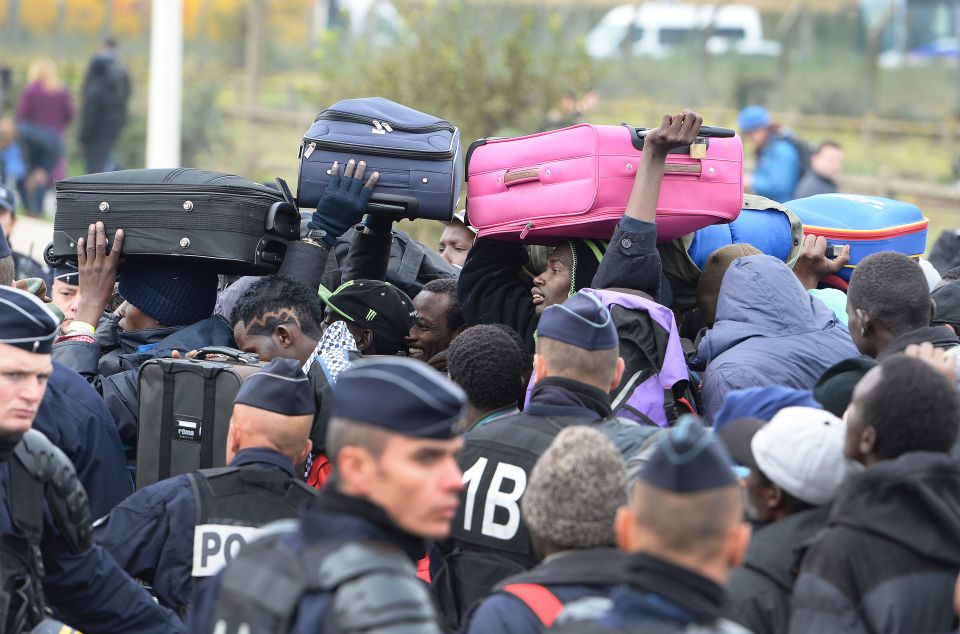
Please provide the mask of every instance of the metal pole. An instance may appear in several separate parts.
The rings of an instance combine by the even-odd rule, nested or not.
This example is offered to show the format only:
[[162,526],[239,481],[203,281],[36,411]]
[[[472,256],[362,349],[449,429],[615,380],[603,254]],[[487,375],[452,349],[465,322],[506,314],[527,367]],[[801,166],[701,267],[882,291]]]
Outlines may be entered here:
[[183,55],[183,0],[153,0],[151,16],[150,73],[148,97],[148,118],[146,164],[147,168],[179,167],[181,158],[182,61]]

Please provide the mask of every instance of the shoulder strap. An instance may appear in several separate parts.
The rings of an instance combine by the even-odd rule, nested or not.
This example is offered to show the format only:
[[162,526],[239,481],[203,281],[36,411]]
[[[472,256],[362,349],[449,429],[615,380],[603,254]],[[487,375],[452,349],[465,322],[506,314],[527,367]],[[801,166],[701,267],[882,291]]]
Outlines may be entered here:
[[406,285],[413,285],[417,284],[420,269],[425,256],[424,252],[419,243],[411,239],[402,239],[396,233],[393,238],[401,244],[402,252],[398,269],[397,276],[398,283]]
[[239,634],[243,632],[283,633],[287,631],[289,623],[295,612],[301,596],[308,589],[309,582],[297,553],[283,545],[281,541],[286,533],[279,533],[248,544],[223,572],[221,584],[213,612],[213,630],[225,634]]
[[186,475],[190,485],[195,505],[196,514],[195,519],[195,526],[200,526],[206,523],[206,499],[201,489],[199,480],[203,478],[202,474],[196,473],[188,473]]
[[38,545],[41,540],[43,529],[43,514],[44,484],[31,473],[20,459],[9,461],[10,476],[8,482],[8,496],[12,523],[32,544]]
[[545,586],[537,584],[511,584],[503,587],[502,591],[511,594],[523,602],[537,617],[547,629],[552,626],[563,609],[563,603]]
[[[61,450],[50,442],[41,432],[31,429],[26,432],[14,450],[15,461],[20,467],[12,467],[12,474],[22,467],[22,472],[17,477],[28,487],[11,497],[11,507],[15,504],[23,510],[25,519],[39,507],[39,523],[20,530],[34,530],[38,527],[40,536],[43,531],[43,507],[44,499],[48,503],[55,522],[62,534],[63,544],[70,552],[78,553],[88,549],[92,539],[92,530],[88,498],[76,474],[73,464]],[[30,501],[24,497],[32,492],[36,497]],[[28,483],[31,481],[38,483],[39,489]]]
[[[256,465],[245,465],[206,469],[187,474],[195,501],[197,526],[206,524],[210,517],[222,517],[222,513],[227,512],[226,518],[250,520],[256,525],[271,518],[271,509],[276,511],[277,503],[282,502],[294,513],[301,503],[319,493],[299,480],[278,469]],[[223,506],[248,495],[262,495],[270,493],[269,499],[260,498],[256,508]],[[232,515],[223,508],[242,513],[238,516]],[[243,515],[243,508],[247,508],[247,516]]]

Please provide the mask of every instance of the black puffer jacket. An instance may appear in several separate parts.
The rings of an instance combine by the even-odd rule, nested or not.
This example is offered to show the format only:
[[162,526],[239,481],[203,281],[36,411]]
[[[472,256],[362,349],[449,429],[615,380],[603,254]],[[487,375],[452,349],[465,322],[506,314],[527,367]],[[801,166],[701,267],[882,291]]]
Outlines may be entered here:
[[835,503],[825,532],[805,557],[793,594],[789,632],[797,634],[828,632],[835,634],[904,634],[942,632],[955,630],[956,618],[953,612],[954,588],[960,568],[960,465],[947,453],[914,452],[872,466],[848,480]]
[[790,600],[799,566],[807,542],[825,526],[830,512],[830,506],[805,510],[754,531],[745,560],[741,566],[733,570],[727,584],[727,601],[723,614],[732,621],[742,624],[755,634],[787,634],[790,612]]

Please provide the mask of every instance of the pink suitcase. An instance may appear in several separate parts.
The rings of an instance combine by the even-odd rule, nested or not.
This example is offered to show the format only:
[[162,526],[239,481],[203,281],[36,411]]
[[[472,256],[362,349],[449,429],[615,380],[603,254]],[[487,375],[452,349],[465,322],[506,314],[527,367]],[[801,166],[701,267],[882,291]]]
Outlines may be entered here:
[[[518,138],[480,140],[471,145],[467,155],[468,201],[469,220],[481,237],[490,236],[500,240],[550,243],[564,237],[609,239],[625,209],[635,179],[646,130],[625,126],[599,126],[585,124]],[[743,151],[741,139],[731,130],[703,127],[694,156],[701,155],[705,144],[705,158],[692,158],[689,147],[670,153],[657,210],[658,241],[665,243],[709,225],[734,221],[740,212],[743,197],[742,170]]]

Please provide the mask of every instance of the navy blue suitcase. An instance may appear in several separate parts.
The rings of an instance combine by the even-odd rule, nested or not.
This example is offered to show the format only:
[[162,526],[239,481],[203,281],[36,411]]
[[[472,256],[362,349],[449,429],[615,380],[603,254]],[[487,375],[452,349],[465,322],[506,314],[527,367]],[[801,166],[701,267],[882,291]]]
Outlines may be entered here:
[[388,213],[407,218],[420,218],[449,221],[458,202],[463,175],[460,134],[458,129],[448,122],[383,98],[374,97],[341,101],[321,112],[305,135],[300,151],[300,166],[297,198],[300,208],[316,208],[330,178],[329,171],[334,161],[342,163],[350,158],[367,162],[367,174],[377,171],[380,177],[367,209],[370,213]]

